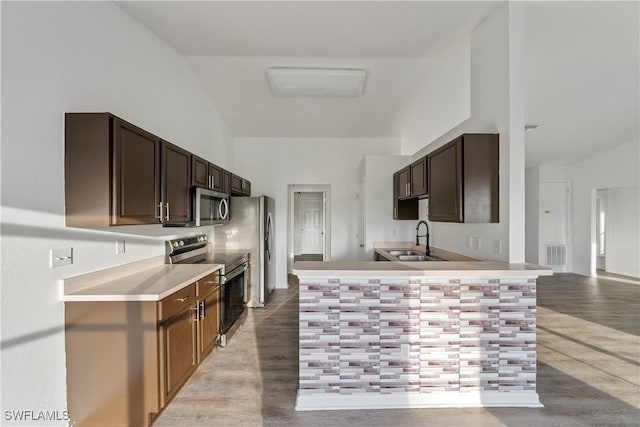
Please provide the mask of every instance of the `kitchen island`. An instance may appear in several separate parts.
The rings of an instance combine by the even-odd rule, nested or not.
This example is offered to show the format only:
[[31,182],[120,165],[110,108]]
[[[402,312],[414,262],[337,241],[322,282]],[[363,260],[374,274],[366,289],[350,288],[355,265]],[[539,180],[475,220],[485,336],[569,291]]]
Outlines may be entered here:
[[536,265],[477,261],[397,262],[356,262],[295,262],[293,271],[300,281],[299,355],[300,373],[296,410],[502,406],[540,407],[536,386],[536,277],[552,274],[551,270]]

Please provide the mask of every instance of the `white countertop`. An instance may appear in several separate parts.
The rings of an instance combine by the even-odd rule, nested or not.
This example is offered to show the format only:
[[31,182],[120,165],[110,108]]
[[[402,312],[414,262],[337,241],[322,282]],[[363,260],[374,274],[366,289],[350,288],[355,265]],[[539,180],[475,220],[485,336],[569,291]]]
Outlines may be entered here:
[[383,261],[341,261],[329,262],[307,261],[298,261],[293,264],[293,274],[303,277],[364,277],[368,278],[383,277],[423,277],[446,278],[479,277],[486,278],[515,277],[528,277],[532,278],[544,275],[552,275],[552,270],[545,267],[524,263],[513,264],[496,261],[425,261],[421,262]]
[[[79,289],[63,292],[62,300],[67,302],[76,301],[158,301],[188,285],[222,268],[222,264],[186,264],[172,265],[162,264],[133,273],[102,282],[96,278],[92,279],[90,275],[82,278],[88,285]],[[92,280],[97,283],[92,285]]]

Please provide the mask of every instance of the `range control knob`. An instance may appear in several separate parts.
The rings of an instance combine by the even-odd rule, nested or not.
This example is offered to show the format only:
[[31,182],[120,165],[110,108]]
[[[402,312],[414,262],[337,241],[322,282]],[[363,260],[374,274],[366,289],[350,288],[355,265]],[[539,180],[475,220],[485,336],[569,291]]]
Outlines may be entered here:
[[180,247],[184,246],[184,241],[180,240],[182,241],[179,241],[179,245]]
[[176,248],[179,246],[178,242],[173,242],[173,247]]

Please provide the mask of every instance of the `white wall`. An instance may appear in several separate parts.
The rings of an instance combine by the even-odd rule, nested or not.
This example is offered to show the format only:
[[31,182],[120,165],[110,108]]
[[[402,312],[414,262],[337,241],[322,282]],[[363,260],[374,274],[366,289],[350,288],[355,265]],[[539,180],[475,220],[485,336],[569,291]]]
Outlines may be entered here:
[[412,99],[407,104],[401,117],[400,125],[402,142],[402,154],[411,155],[424,147],[425,142],[434,140],[450,129],[468,118],[470,114],[470,40],[468,36],[464,38],[451,40],[440,46],[438,50],[430,54],[428,58],[416,63],[415,67],[420,70],[421,79],[420,84],[416,86]]
[[[634,140],[605,151],[585,160],[569,165],[545,164],[527,169],[527,200],[531,200],[531,206],[542,198],[543,182],[547,180],[569,180],[571,185],[570,216],[570,232],[569,271],[585,275],[594,275],[596,266],[595,251],[596,240],[595,227],[595,203],[597,190],[618,188],[626,198],[618,201],[624,205],[623,209],[619,209],[608,218],[606,226],[618,228],[613,237],[617,240],[610,245],[615,247],[613,256],[609,251],[609,240],[613,236],[607,236],[606,270],[614,273],[638,276],[639,263],[638,244],[640,240],[637,193],[640,180],[640,144],[638,140]],[[527,208],[527,238],[537,232],[541,215],[540,211]],[[537,236],[535,241],[538,259],[542,259],[544,249],[541,240]],[[530,255],[529,241],[527,241],[527,261],[534,262],[534,257]],[[634,202],[632,191],[636,191]]]
[[540,192],[539,167],[530,167],[525,170],[525,261],[534,264],[539,264],[539,258],[538,253],[539,247],[539,216]]
[[393,173],[402,168],[411,162],[411,156],[395,156],[367,155],[364,159],[365,199],[365,260],[373,260],[373,242],[378,241],[412,241],[415,237],[415,226],[418,220],[393,220]]
[[607,242],[606,271],[613,273],[636,277],[640,277],[640,187],[614,188],[610,189],[606,237]]
[[288,218],[287,199],[288,184],[319,184],[331,186],[331,260],[354,260],[358,258],[358,237],[357,191],[358,167],[366,154],[381,154],[398,155],[400,150],[400,140],[396,138],[379,139],[303,138],[235,138],[235,170],[252,181],[252,194],[257,195],[266,195],[274,198],[276,202],[276,242],[277,270],[276,286],[284,289],[287,285],[287,222]]
[[[110,231],[75,230],[64,228],[64,111],[108,111],[193,152],[228,167],[232,165],[231,134],[183,58],[169,46],[132,19],[112,2],[2,2],[2,162],[1,166],[2,262],[2,411],[24,409],[59,411],[67,409],[63,325],[63,305],[60,299],[58,279],[163,254],[165,238],[125,235],[127,254],[115,256],[115,240],[122,237]],[[61,247],[74,247],[74,265],[49,269],[49,249]],[[147,234],[158,235],[177,232],[150,226]]]
[[[636,139],[601,153],[586,160],[567,166],[565,170],[566,176],[572,181],[572,197],[571,202],[572,216],[571,220],[573,253],[572,258],[572,272],[587,275],[593,274],[592,267],[596,261],[592,259],[591,247],[595,242],[595,193],[597,189],[625,187],[637,187],[640,180],[640,141]],[[636,259],[635,267],[632,263],[624,267],[616,267],[623,271],[632,271],[638,268]],[[630,218],[637,223],[639,219],[630,212]],[[634,238],[640,240],[637,231]],[[630,229],[628,234],[632,235],[634,229]]]
[[[500,190],[500,224],[460,224],[433,222],[430,226],[433,246],[481,259],[494,259],[512,262],[523,262],[525,255],[525,212],[524,121],[524,64],[523,4],[511,3],[504,5],[475,28],[471,35],[471,117],[418,152],[413,158],[418,159],[463,133],[500,133],[500,139]],[[475,250],[467,247],[467,236],[481,237],[481,250]],[[502,254],[493,253],[493,240],[501,240]]]

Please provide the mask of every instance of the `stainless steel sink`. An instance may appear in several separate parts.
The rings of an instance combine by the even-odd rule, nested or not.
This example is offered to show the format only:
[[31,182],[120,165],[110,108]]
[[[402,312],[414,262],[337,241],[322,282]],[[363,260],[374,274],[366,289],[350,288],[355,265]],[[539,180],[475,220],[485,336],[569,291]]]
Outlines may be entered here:
[[400,255],[396,256],[399,261],[444,261],[444,260],[440,258],[435,256],[417,255]]
[[431,255],[428,256],[421,252],[409,249],[398,249],[396,250],[387,250],[388,254],[395,258],[395,260],[400,261],[446,261],[439,257]]
[[427,257],[424,255],[398,255],[397,258],[400,261],[425,261]]
[[397,257],[402,256],[422,256],[425,254],[416,251],[410,250],[392,250],[388,251],[388,253],[393,256]]

